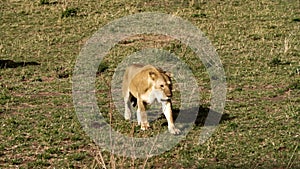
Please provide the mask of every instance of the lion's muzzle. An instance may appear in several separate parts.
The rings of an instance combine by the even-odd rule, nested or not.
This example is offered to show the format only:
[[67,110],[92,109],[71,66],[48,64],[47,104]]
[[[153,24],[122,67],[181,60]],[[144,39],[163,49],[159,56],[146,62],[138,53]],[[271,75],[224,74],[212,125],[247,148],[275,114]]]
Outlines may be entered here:
[[171,97],[167,97],[169,98],[161,99],[162,103],[163,102],[171,101]]

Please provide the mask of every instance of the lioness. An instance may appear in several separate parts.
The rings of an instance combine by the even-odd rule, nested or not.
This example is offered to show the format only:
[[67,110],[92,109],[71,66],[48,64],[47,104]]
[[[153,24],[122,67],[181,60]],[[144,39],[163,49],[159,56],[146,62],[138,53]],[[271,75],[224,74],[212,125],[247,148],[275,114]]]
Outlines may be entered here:
[[137,117],[138,123],[141,127],[142,130],[146,130],[150,127],[148,121],[145,106],[147,104],[152,104],[156,100],[162,104],[162,109],[168,123],[168,129],[170,133],[175,134],[179,134],[180,130],[176,128],[173,121],[171,105],[171,96],[172,96],[170,75],[161,69],[155,67],[151,65],[147,65],[133,64],[126,69],[123,79],[122,92],[124,98],[125,106],[125,119],[128,120],[131,118],[131,112],[130,105],[134,98],[135,99],[138,107],[137,112]]

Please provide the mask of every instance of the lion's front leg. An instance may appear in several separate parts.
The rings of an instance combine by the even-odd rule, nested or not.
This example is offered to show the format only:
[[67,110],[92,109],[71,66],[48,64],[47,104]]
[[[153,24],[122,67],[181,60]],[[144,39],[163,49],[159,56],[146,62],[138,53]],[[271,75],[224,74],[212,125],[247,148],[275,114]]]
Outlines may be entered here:
[[175,127],[172,115],[171,103],[169,102],[163,102],[162,105],[163,112],[167,120],[168,124],[168,129],[171,134],[179,134],[180,132],[180,130]]
[[138,124],[141,125],[141,129],[143,130],[147,130],[150,126],[147,119],[147,115],[145,106],[142,100],[141,99],[137,99],[138,108],[137,112],[137,116]]

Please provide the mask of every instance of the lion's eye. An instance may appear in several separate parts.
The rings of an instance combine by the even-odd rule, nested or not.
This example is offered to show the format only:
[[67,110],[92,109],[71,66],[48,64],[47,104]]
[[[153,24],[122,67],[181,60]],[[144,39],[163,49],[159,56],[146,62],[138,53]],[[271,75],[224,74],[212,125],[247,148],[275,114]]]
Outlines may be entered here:
[[160,85],[161,88],[164,88],[164,85]]

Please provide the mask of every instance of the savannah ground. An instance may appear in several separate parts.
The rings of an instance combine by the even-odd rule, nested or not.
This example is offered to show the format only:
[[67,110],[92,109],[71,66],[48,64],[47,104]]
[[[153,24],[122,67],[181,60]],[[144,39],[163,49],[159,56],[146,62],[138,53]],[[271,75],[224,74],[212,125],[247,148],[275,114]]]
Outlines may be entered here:
[[[29,1],[4,0],[0,2],[0,153],[0,168],[134,168],[296,168],[300,168],[299,128],[300,96],[300,5],[298,0],[276,1],[227,0],[205,1],[142,1],[134,0],[92,1],[78,0],[74,1],[52,0]],[[227,99],[223,118],[215,133],[203,144],[198,144],[198,138],[204,119],[199,119],[187,137],[171,150],[146,160],[120,157],[101,150],[87,135],[82,129],[73,106],[72,97],[72,72],[78,55],[85,42],[102,26],[118,18],[131,14],[149,12],[162,12],[178,16],[188,20],[205,33],[217,50],[225,70],[227,81]],[[114,127],[126,133],[134,132],[136,136],[143,137],[151,136],[161,128],[166,130],[165,117],[152,122],[153,129],[142,133],[138,127],[123,121],[110,104],[108,85],[118,63],[125,57],[144,48],[153,47],[164,49],[176,54],[189,65],[198,81],[201,101],[200,117],[209,108],[210,90],[209,79],[204,66],[196,58],[187,46],[175,40],[151,35],[121,42],[111,50],[100,65],[96,84],[99,107]]]

